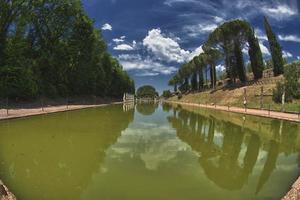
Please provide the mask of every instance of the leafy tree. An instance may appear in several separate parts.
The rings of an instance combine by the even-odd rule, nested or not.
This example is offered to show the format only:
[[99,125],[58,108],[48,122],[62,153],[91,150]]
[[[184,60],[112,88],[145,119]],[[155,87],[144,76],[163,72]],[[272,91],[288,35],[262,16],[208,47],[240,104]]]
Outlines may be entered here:
[[299,62],[295,62],[285,66],[284,77],[285,79],[284,83],[277,83],[276,89],[273,90],[273,100],[278,103],[281,103],[283,93],[285,93],[285,101],[288,102],[293,100],[291,99],[300,99],[300,64]]
[[223,57],[220,51],[216,49],[210,48],[205,48],[204,60],[210,65],[210,75],[211,85],[214,89],[215,88],[217,80],[216,71],[216,62]]
[[117,60],[112,57],[107,51],[105,42],[102,38],[101,31],[94,28],[93,21],[84,13],[80,0],[38,0],[34,1],[30,0],[0,0],[0,69],[2,69],[0,75],[1,83],[0,92],[2,97],[19,98],[25,98],[30,99],[40,96],[38,95],[53,97],[72,95],[88,95],[109,96],[121,98],[124,92],[135,93],[134,82],[124,70]]
[[0,92],[0,97],[5,98],[14,98],[29,99],[33,97],[37,94],[37,87],[36,82],[34,82],[32,71],[29,69],[17,67],[10,67],[6,66],[0,68],[0,88],[1,94]]
[[271,52],[273,64],[273,67],[274,75],[277,76],[284,73],[284,62],[282,54],[282,50],[280,45],[277,40],[276,36],[272,30],[272,29],[266,17],[264,17],[264,24],[266,32],[267,38],[268,36],[269,45]]
[[166,98],[170,98],[172,95],[171,91],[169,90],[165,90],[164,92],[163,90],[162,97]]
[[138,88],[136,95],[139,98],[155,98],[159,96],[154,87],[149,85],[144,85],[146,86],[140,86],[142,87]]
[[204,80],[203,69],[205,68],[204,57],[203,59],[203,54],[199,54],[201,55],[194,57],[193,61],[197,71],[198,71],[198,75],[199,79],[198,84],[198,90],[203,89],[204,84]]

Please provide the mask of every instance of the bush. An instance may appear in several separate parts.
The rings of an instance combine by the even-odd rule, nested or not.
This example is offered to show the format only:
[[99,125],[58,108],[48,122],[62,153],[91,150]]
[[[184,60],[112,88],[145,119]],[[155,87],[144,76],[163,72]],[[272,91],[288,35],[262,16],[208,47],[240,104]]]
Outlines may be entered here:
[[285,101],[288,102],[292,101],[292,99],[300,99],[300,85],[299,81],[300,77],[300,64],[299,62],[295,62],[285,66],[284,73],[285,80],[284,83],[277,83],[276,87],[273,91],[273,101],[277,103],[281,103],[282,101],[282,95],[285,90]]
[[[282,101],[282,96],[285,89],[285,84],[284,84],[280,82],[278,82],[275,89],[273,89],[273,101],[277,103],[281,103]],[[290,102],[292,101],[292,97],[290,93],[286,91],[285,96],[285,102]]]

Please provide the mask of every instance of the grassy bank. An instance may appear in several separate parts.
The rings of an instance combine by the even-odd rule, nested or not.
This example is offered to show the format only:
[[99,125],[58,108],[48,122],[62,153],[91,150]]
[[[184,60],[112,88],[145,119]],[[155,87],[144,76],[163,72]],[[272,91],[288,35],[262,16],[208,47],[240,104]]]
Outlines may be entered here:
[[[247,107],[260,109],[261,105],[261,87],[263,87],[263,109],[269,109],[269,106],[273,110],[280,111],[282,106],[281,104],[276,103],[272,100],[273,90],[276,86],[276,82],[269,79],[265,79],[260,82],[260,84],[255,84],[248,86],[241,87],[235,88],[220,88],[214,91],[208,91],[196,93],[191,93],[185,94],[180,98],[175,95],[167,100],[176,101],[189,103],[208,104],[215,104],[225,106],[244,107],[243,103],[244,101],[244,90],[246,87]],[[286,103],[284,107],[285,111],[294,112],[300,112],[300,100],[295,100],[292,102]]]

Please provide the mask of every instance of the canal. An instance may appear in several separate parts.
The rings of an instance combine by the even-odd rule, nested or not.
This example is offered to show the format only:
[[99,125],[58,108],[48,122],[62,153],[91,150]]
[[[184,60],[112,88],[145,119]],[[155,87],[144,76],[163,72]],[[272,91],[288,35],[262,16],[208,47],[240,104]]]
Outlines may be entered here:
[[96,200],[100,199],[117,200],[195,200],[203,199],[207,200],[230,199],[280,199],[287,191],[300,174],[300,125],[296,123],[210,110],[185,106],[162,104],[144,104],[133,106],[117,105],[53,114],[0,122],[0,177],[20,200]]

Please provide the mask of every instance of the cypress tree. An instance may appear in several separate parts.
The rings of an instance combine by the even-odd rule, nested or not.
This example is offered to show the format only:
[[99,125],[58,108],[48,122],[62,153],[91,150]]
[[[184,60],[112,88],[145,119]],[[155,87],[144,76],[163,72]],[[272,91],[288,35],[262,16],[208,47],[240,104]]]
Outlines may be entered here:
[[266,17],[264,17],[264,24],[265,28],[269,43],[269,45],[271,52],[273,62],[273,66],[274,76],[279,76],[277,75],[283,74],[284,70],[284,62],[282,54],[282,50],[280,45],[277,40],[276,36],[272,30],[272,29]]
[[244,62],[243,55],[241,48],[241,45],[239,40],[236,40],[234,43],[234,51],[236,62],[236,67],[237,73],[241,82],[245,82],[246,80],[246,75]]
[[264,63],[262,54],[258,40],[255,36],[254,31],[253,29],[252,29],[248,39],[249,47],[249,51],[248,51],[251,63],[251,65],[252,71],[254,75],[254,79],[257,79],[255,80],[262,78],[263,74],[264,67]]

